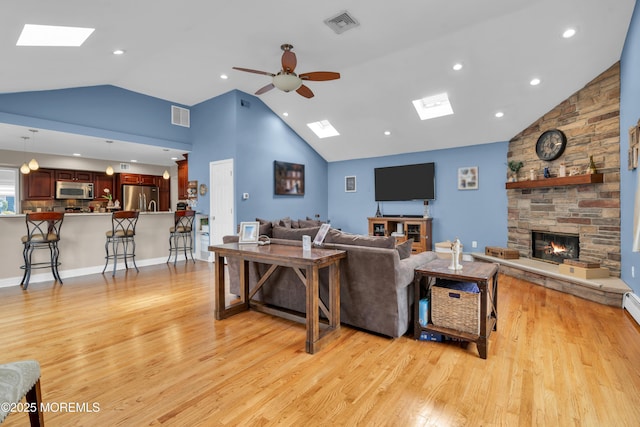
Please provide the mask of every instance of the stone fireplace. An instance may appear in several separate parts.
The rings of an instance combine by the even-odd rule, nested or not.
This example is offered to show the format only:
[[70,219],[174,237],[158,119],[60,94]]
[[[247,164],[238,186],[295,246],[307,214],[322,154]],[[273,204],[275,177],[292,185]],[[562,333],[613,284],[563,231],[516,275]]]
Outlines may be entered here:
[[565,259],[575,260],[579,258],[580,247],[579,240],[579,235],[575,234],[556,233],[540,231],[532,231],[531,242],[532,240],[531,258],[540,260],[557,264],[562,264]]
[[[547,234],[568,235],[575,236],[578,242],[563,242],[571,246],[571,256],[586,261],[596,262],[609,269],[611,276],[620,276],[620,135],[619,122],[620,68],[617,63],[510,140],[506,161],[522,161],[524,165],[518,178],[517,188],[507,182],[508,212],[508,247],[519,251],[521,257],[531,258],[538,257],[549,245]],[[539,160],[535,151],[536,142],[541,133],[551,129],[558,129],[564,132],[567,138],[567,145],[562,157],[551,162]],[[567,171],[575,169],[584,180],[559,177],[561,162]],[[592,180],[587,173],[591,155],[601,176]],[[551,258],[542,260],[561,263],[565,255],[556,254]],[[541,173],[547,167],[551,173],[551,179],[545,179]],[[529,179],[530,171],[536,176],[534,180]],[[532,232],[543,233],[537,239]]]

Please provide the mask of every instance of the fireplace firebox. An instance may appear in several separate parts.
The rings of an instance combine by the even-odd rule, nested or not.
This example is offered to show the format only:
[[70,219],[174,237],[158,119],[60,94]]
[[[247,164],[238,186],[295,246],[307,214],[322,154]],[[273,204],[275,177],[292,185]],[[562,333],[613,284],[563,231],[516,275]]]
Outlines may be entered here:
[[532,231],[532,258],[544,261],[558,264],[562,264],[565,259],[579,259],[579,235],[575,234],[556,233],[539,231]]

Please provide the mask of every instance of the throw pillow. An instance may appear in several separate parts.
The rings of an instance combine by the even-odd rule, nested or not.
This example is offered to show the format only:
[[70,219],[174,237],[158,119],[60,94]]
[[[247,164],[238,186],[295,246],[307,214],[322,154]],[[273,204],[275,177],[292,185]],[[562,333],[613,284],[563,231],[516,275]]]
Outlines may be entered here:
[[315,220],[307,218],[306,220],[300,219],[298,221],[300,228],[306,228],[311,227],[318,226],[322,225],[322,222],[318,220]]
[[303,235],[309,235],[312,241],[321,227],[297,228],[290,228],[279,226],[273,227],[273,238],[291,240],[297,240],[301,241]]
[[407,258],[409,258],[412,252],[412,245],[414,241],[413,239],[409,239],[397,245],[396,246],[399,256],[401,260]]
[[325,241],[326,243],[330,243],[354,245],[372,247],[391,249],[395,249],[395,238],[391,236],[387,237],[369,236],[358,235],[344,232],[334,229],[330,229]]
[[290,217],[286,217],[281,219],[280,220],[278,223],[279,226],[288,228],[292,228],[292,222]]

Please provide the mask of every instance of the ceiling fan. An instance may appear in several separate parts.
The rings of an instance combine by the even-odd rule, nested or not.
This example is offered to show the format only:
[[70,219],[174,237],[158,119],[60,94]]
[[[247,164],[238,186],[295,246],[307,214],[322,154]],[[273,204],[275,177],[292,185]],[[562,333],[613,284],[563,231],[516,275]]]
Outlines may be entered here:
[[281,60],[282,66],[282,70],[275,74],[269,72],[237,67],[231,67],[234,69],[247,72],[271,76],[273,80],[271,83],[259,89],[255,94],[260,95],[274,88],[274,87],[286,92],[294,90],[299,94],[307,98],[312,98],[315,94],[302,82],[306,81],[325,81],[339,79],[341,74],[335,72],[319,71],[299,74],[293,73],[297,63],[296,54],[292,52],[293,46],[290,44],[284,44],[280,46],[284,52]]

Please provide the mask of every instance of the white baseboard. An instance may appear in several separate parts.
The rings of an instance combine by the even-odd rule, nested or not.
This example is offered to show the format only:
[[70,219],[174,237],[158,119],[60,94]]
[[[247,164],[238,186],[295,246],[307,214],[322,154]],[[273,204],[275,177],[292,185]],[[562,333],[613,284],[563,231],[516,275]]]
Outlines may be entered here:
[[[58,270],[63,281],[67,278],[83,276],[93,274],[101,274],[104,268],[104,265],[95,266],[66,270]],[[49,271],[44,273],[32,274],[28,284],[54,281],[53,274]],[[167,262],[167,257],[163,257],[161,258],[157,258],[140,260],[136,260],[136,265],[139,267],[162,264]],[[18,277],[0,279],[0,288],[15,286],[19,286],[23,276]],[[119,262],[117,265],[116,270],[124,270],[125,268],[124,262]],[[109,264],[105,273],[106,275],[109,271],[113,271],[113,265]]]

